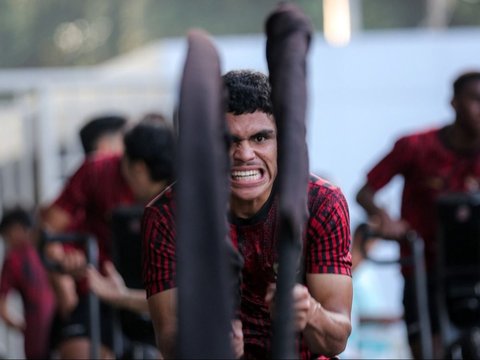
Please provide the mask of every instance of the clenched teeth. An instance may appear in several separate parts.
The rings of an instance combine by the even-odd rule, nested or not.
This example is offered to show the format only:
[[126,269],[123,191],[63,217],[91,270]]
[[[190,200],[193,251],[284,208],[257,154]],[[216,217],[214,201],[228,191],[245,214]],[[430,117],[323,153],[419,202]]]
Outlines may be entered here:
[[232,171],[232,179],[237,180],[256,180],[260,179],[261,175],[261,174],[259,170],[248,170],[246,171]]

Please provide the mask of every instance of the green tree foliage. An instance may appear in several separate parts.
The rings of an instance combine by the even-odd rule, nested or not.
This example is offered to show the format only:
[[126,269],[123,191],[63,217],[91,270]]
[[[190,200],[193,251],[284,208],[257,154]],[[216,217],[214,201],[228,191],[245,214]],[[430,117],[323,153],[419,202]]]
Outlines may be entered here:
[[416,27],[425,16],[425,5],[423,1],[415,0],[363,0],[363,25],[365,29],[380,29],[401,28]]
[[[96,64],[117,55],[165,37],[183,37],[190,28],[202,28],[214,35],[260,33],[264,32],[264,23],[267,16],[280,0],[0,0],[0,67],[76,66]],[[393,28],[418,26],[425,15],[425,0],[351,0],[362,2],[362,22],[364,30]],[[480,25],[480,0],[457,0],[451,21],[452,26],[473,25]],[[322,31],[322,0],[292,0],[309,15],[316,30]]]

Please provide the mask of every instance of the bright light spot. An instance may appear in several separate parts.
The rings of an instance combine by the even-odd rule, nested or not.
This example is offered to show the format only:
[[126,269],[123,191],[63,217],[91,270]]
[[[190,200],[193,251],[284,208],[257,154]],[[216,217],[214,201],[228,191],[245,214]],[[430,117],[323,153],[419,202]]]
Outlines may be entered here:
[[112,33],[112,22],[107,17],[98,17],[92,21],[89,21],[85,19],[79,19],[73,22],[68,22],[60,24],[57,28],[54,35],[54,41],[57,47],[66,54],[92,51],[105,43]]
[[64,23],[59,25],[55,32],[54,37],[55,44],[65,53],[72,53],[78,51],[81,47],[84,41],[84,36],[81,28],[76,23],[72,22]]
[[349,0],[323,0],[323,11],[324,33],[324,37],[329,44],[335,46],[345,46],[350,42],[351,36],[351,30],[350,11]]

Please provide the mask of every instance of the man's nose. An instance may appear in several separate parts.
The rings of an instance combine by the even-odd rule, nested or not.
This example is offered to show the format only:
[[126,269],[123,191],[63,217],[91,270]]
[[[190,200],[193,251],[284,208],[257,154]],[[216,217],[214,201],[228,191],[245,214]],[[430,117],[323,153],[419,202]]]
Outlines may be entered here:
[[254,150],[249,144],[247,141],[244,141],[234,144],[233,158],[236,160],[240,160],[245,162],[251,160],[255,158],[255,154]]

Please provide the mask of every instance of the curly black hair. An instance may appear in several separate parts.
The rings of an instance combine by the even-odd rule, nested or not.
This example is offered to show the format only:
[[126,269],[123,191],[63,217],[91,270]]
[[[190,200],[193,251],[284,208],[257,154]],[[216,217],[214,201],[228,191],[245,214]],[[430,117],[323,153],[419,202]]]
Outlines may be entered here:
[[251,113],[257,111],[261,111],[270,115],[273,114],[273,108],[271,100],[271,88],[268,77],[264,74],[260,72],[252,70],[234,70],[226,73],[222,77],[226,88],[228,101],[227,102],[227,111],[236,115]]

